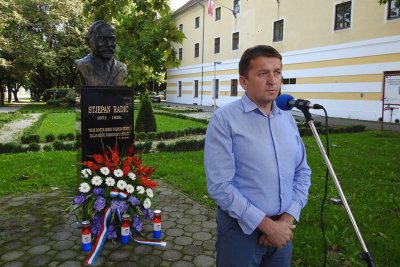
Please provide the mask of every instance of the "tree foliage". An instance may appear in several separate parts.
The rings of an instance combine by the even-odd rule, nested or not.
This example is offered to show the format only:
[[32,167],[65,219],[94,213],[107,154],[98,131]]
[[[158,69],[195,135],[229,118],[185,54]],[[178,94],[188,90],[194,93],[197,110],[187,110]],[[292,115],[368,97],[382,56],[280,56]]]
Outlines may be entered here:
[[135,0],[131,1],[127,0],[85,0],[84,13],[90,21],[101,19],[110,22],[116,27],[117,33],[117,43],[120,47],[117,51],[117,58],[127,64],[129,73],[128,84],[135,86],[154,80],[159,83],[165,81],[165,71],[167,67],[178,66],[179,62],[171,43],[181,43],[184,37],[183,33],[179,31],[173,21],[172,13],[167,0]]
[[[391,1],[392,0],[379,0],[379,3],[382,5],[387,3]],[[395,6],[398,8],[400,8],[400,0],[395,0]]]
[[156,132],[157,130],[157,125],[153,109],[148,92],[144,92],[146,93],[142,95],[141,102],[141,104],[138,113],[135,124],[135,132],[139,133],[142,132]]
[[82,5],[80,0],[2,0],[0,4],[0,89],[6,86],[14,92],[21,86],[31,90],[33,97],[38,99],[46,88],[56,87],[73,86],[75,82],[75,65],[74,60],[82,56],[87,47],[84,43],[84,37],[87,24],[82,14]]

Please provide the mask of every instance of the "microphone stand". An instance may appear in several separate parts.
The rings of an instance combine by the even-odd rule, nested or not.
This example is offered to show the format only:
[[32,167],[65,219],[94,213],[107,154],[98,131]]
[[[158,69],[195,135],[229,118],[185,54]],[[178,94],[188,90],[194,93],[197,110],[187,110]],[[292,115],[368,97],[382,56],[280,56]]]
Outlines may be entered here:
[[366,246],[364,241],[359,230],[356,222],[353,216],[344,194],[342,190],[338,180],[328,157],[326,153],[317,131],[314,125],[313,120],[308,107],[301,106],[303,107],[296,107],[303,112],[306,121],[309,125],[325,162],[331,176],[342,201],[349,218],[355,231],[359,241],[363,250],[363,251],[359,253],[360,258],[366,262],[369,267],[375,267],[372,257]]

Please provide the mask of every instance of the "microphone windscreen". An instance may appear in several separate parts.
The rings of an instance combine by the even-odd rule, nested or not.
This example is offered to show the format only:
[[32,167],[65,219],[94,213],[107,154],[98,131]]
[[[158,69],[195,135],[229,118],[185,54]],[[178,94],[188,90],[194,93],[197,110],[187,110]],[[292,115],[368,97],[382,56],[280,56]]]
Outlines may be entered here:
[[277,106],[282,110],[291,110],[292,108],[289,104],[290,99],[291,100],[295,98],[294,97],[290,95],[285,94],[281,94],[281,95],[277,97],[276,102]]

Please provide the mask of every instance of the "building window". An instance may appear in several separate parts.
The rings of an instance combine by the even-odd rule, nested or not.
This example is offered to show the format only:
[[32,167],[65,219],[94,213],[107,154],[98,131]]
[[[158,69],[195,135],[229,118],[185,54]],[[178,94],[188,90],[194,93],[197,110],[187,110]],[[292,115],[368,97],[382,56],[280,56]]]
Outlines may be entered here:
[[220,37],[218,37],[214,39],[214,54],[220,53]]
[[219,91],[219,79],[215,79],[214,88],[215,86],[214,95],[215,99],[218,99]]
[[274,31],[273,38],[273,42],[283,41],[283,35],[284,21],[283,19],[274,22],[274,26],[273,33]]
[[195,29],[199,28],[200,22],[200,17],[196,17],[195,20]]
[[233,13],[236,14],[240,13],[240,0],[234,0],[233,3]]
[[196,43],[195,46],[194,56],[195,58],[199,57],[199,43]]
[[197,98],[198,96],[199,82],[198,80],[194,80],[194,97]]
[[183,56],[183,48],[179,48],[178,51],[178,59],[181,60],[182,60]]
[[388,3],[388,14],[387,19],[396,19],[400,18],[400,8],[396,7],[395,4],[396,0],[390,0]]
[[235,50],[239,49],[239,32],[236,32],[232,34],[232,50]]
[[221,20],[221,7],[219,7],[215,9],[215,21]]
[[335,25],[334,29],[337,30],[348,28],[351,26],[351,1],[350,1],[339,4],[337,4],[335,10]]
[[178,97],[181,97],[182,95],[182,81],[178,81]]
[[282,82],[284,84],[296,84],[296,78],[284,78]]
[[183,24],[179,24],[179,31],[181,31],[182,33],[183,29]]
[[238,80],[236,79],[231,79],[231,96],[237,96]]

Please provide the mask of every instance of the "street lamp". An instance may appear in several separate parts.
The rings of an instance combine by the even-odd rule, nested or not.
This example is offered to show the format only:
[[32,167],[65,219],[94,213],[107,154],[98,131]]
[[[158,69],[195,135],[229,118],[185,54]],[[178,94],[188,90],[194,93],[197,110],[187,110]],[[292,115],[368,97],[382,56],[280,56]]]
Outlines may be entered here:
[[214,72],[213,89],[213,103],[214,101],[213,108],[214,113],[216,109],[216,65],[218,64],[222,64],[222,62],[218,61],[214,61]]

